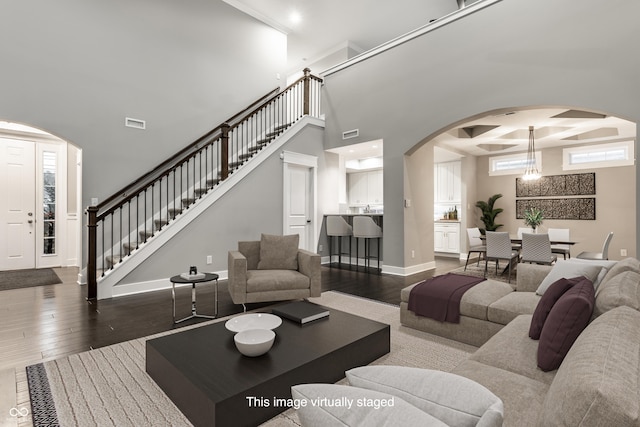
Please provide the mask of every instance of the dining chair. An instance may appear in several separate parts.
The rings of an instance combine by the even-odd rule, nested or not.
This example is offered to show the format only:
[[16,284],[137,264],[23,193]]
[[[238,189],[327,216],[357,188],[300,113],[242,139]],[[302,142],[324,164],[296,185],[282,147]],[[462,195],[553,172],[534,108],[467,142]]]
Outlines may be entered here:
[[484,277],[486,278],[488,263],[489,260],[494,260],[496,263],[496,273],[497,275],[499,264],[499,260],[504,260],[508,261],[508,281],[510,282],[513,259],[517,260],[519,257],[519,251],[512,249],[511,240],[507,232],[494,232],[486,231],[486,252]]
[[[535,232],[532,228],[528,227],[519,227],[517,230],[517,237],[518,239],[522,239],[523,234],[526,233],[535,233]],[[512,243],[512,248],[515,250],[520,250],[523,244],[519,243]]]
[[549,235],[545,233],[523,233],[522,239],[521,262],[525,262],[550,265],[557,260],[557,256],[552,254],[551,246],[550,242]]
[[517,237],[521,240],[524,233],[528,233],[533,234],[534,232],[534,230],[530,227],[519,227],[517,231]]
[[467,231],[469,243],[469,248],[464,270],[466,271],[467,265],[470,257],[472,253],[478,253],[478,260],[477,265],[479,265],[480,260],[484,257],[486,257],[486,246],[481,239],[481,233],[478,227],[472,228],[467,228]]
[[608,250],[610,242],[612,239],[614,234],[613,232],[609,232],[604,242],[601,252],[592,252],[584,251],[577,255],[577,258],[581,259],[600,260],[608,260]]
[[[567,228],[548,228],[548,233],[550,241],[570,241],[570,230]],[[571,258],[570,250],[571,246],[570,245],[556,244],[552,244],[551,247],[552,253],[564,255],[563,256],[564,259]]]

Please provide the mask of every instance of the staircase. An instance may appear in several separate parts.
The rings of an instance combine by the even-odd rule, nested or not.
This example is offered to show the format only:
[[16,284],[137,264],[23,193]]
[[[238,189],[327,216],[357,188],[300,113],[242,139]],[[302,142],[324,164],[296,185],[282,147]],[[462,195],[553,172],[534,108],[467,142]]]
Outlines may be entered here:
[[87,269],[88,299],[97,299],[99,284],[115,270],[128,262],[157,236],[172,228],[178,219],[182,218],[204,198],[211,197],[228,178],[242,169],[286,131],[306,116],[319,118],[321,79],[311,75],[309,69],[305,69],[303,77],[282,91],[272,91],[233,117],[112,196],[99,205],[88,207],[88,258]]
[[[105,266],[100,272],[103,275],[122,261],[134,251],[169,224],[178,216],[191,207],[198,200],[214,189],[222,180],[221,175],[218,173],[218,177],[213,179],[209,178],[202,182],[195,183],[191,190],[191,196],[182,197],[177,207],[172,207],[166,206],[165,215],[155,219],[150,224],[145,222],[148,227],[140,231],[133,241],[129,235],[123,242],[122,238],[119,242],[122,246],[122,251],[112,251],[113,254],[104,256]],[[241,167],[291,126],[290,124],[275,126],[272,132],[267,132],[264,138],[255,141],[255,144],[249,146],[246,151],[238,155],[235,160],[229,162],[229,173],[232,173]]]

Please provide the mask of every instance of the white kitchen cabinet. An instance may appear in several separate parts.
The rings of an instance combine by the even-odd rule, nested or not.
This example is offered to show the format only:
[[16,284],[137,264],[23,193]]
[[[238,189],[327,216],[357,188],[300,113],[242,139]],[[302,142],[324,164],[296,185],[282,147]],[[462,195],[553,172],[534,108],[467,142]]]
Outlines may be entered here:
[[351,173],[348,176],[348,198],[350,206],[379,205],[383,204],[383,170],[372,171]]
[[366,173],[350,173],[349,176],[349,204],[353,206],[354,205],[366,205],[368,198],[368,178]]
[[439,223],[435,223],[434,228],[434,252],[455,253],[460,253],[460,223],[455,223],[445,224]]
[[461,161],[453,161],[455,162],[435,163],[434,168],[435,198],[436,203],[460,203],[461,199]]
[[375,171],[367,172],[368,187],[367,196],[368,201],[367,204],[374,205],[379,205],[383,203],[383,172],[384,171],[380,170]]

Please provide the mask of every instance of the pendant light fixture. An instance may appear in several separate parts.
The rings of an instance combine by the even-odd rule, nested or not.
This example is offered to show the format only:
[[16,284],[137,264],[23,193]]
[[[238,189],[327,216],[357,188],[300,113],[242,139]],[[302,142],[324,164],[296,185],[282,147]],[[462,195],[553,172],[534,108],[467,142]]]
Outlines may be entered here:
[[534,126],[529,126],[529,135],[527,157],[525,172],[522,178],[527,181],[535,180],[539,179],[541,175],[537,167],[536,160],[535,151],[534,130]]

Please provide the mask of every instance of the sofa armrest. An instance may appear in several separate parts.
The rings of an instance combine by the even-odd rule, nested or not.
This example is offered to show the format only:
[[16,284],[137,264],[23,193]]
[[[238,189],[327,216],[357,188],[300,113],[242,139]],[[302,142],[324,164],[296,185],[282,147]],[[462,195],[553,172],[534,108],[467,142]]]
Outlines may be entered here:
[[321,256],[312,252],[300,249],[298,251],[298,271],[306,276],[310,278],[310,297],[319,297],[321,294]]
[[522,263],[518,263],[517,270],[516,291],[523,292],[535,292],[544,279],[552,269],[552,266],[532,264]]
[[241,304],[246,302],[247,286],[247,259],[243,254],[238,251],[228,251],[228,288],[232,299],[235,304]]

